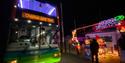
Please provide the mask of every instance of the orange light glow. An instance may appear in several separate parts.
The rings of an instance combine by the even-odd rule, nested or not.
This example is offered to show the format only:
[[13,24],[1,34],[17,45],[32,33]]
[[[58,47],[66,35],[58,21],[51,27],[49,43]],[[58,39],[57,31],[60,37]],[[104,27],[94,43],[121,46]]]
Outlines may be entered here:
[[76,30],[73,30],[72,33],[72,37],[74,38],[76,34]]
[[10,62],[12,63],[17,63],[17,60],[13,60],[13,61]]
[[86,45],[89,45],[90,44],[90,40],[88,39],[86,39],[85,42]]
[[80,45],[79,46],[78,44],[77,49],[80,50]]
[[22,17],[29,19],[41,21],[43,22],[54,23],[54,19],[50,18],[37,15],[24,12],[22,13]]
[[120,32],[125,32],[125,27],[123,26],[122,25]]
[[54,54],[54,57],[57,57],[58,55],[59,54]]

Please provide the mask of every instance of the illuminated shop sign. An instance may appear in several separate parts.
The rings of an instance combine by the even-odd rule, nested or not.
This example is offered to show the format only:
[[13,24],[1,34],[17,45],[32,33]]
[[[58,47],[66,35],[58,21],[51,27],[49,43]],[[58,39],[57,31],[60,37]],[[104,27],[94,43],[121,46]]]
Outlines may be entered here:
[[42,22],[54,23],[54,19],[46,17],[33,14],[24,12],[22,12],[22,17],[25,18],[33,20],[41,21]]
[[94,30],[98,31],[96,30],[102,30],[108,28],[114,27],[118,25],[117,24],[120,22],[118,21],[124,20],[125,17],[122,15],[118,15],[120,16],[116,16],[116,17],[105,20],[102,21],[98,23],[99,24],[95,26],[94,29]]

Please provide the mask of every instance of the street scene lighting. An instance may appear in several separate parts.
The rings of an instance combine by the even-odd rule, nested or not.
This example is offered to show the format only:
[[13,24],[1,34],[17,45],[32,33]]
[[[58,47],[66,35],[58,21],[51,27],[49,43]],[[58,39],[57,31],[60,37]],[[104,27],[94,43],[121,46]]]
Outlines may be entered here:
[[50,27],[52,24],[49,24]]
[[39,25],[40,23],[40,25],[44,23],[40,22]]
[[17,18],[15,18],[14,21],[19,21],[19,19]]
[[32,27],[35,28],[37,26],[33,25]]
[[27,20],[28,23],[31,23],[31,20]]
[[45,31],[43,31],[42,34],[45,34]]
[[19,33],[17,31],[14,33]]
[[58,25],[55,26],[58,27]]
[[17,8],[16,4],[15,6],[14,4],[14,8]]

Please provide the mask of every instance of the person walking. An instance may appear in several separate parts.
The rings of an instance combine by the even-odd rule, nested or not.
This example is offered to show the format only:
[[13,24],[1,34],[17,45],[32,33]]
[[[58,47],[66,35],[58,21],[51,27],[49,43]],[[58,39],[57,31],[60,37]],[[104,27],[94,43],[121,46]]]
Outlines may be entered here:
[[[92,60],[92,63],[94,63],[94,59],[96,60],[95,62],[97,63],[99,63],[99,60],[98,60],[98,50],[99,50],[99,44],[97,43],[96,39],[92,39],[91,43],[90,42],[91,60]],[[95,57],[95,58],[94,58]]]
[[85,54],[84,55],[86,59],[90,60],[91,58],[91,57],[90,44],[91,40],[90,37],[87,36],[85,40],[84,48]]

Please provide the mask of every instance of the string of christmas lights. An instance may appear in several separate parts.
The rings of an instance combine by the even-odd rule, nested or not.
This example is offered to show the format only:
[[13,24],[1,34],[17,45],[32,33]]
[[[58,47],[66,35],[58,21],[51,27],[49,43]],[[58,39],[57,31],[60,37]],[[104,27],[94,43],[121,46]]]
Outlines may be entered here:
[[124,20],[125,17],[122,15],[118,15],[120,16],[116,16],[116,17],[105,20],[102,21],[97,24],[99,25],[94,26],[93,30],[94,29],[96,31],[102,30],[108,28],[116,27],[119,22],[123,20]]

